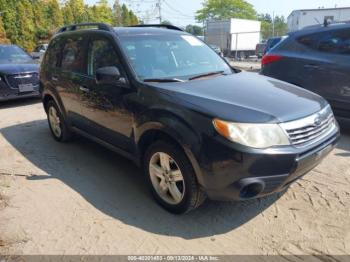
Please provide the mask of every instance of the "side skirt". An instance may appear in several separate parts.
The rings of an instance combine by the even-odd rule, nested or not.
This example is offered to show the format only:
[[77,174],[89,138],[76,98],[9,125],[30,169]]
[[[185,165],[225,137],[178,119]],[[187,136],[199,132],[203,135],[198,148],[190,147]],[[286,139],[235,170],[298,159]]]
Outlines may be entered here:
[[87,138],[88,139],[93,141],[116,153],[134,162],[137,166],[141,166],[140,159],[137,155],[130,154],[129,152],[124,151],[124,150],[114,146],[96,137],[91,135],[84,131],[78,128],[74,127],[71,127],[72,131]]

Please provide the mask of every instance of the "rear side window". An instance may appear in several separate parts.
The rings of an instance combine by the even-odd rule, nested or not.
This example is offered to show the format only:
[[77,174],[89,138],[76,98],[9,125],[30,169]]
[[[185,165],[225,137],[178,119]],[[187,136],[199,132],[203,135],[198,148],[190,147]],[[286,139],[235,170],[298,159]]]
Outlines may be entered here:
[[47,52],[45,56],[45,63],[47,66],[54,67],[58,67],[59,65],[61,55],[62,47],[62,40],[59,38],[54,38],[51,42]]
[[320,34],[311,34],[313,35],[308,35],[300,37],[298,40],[299,43],[307,47],[314,49],[316,49],[318,41],[319,41]]
[[350,54],[350,30],[338,30],[340,31],[336,31],[330,32],[320,39],[318,46],[318,50],[324,52],[343,54]]
[[298,39],[298,42],[305,46],[321,52],[337,54],[345,54],[350,55],[350,29],[345,30],[340,30],[324,32],[310,35],[304,36]]
[[85,50],[85,42],[83,37],[70,37],[66,39],[62,54],[61,68],[64,70],[79,73],[86,73]]

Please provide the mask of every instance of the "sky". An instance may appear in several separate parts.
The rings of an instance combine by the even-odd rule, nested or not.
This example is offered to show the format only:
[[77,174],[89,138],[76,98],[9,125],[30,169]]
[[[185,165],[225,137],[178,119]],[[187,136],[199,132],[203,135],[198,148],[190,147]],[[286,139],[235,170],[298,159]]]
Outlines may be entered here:
[[[273,11],[277,15],[284,15],[286,18],[293,10],[300,9],[306,9],[323,7],[327,8],[340,7],[350,7],[350,0],[276,0],[245,0],[252,4],[258,13],[268,13],[272,15]],[[162,0],[162,11],[163,20],[170,20],[174,25],[183,26],[196,23],[194,18],[196,10],[200,9],[202,5],[203,0]],[[157,22],[156,16],[158,16],[155,5],[158,0],[119,0],[121,4],[125,3],[130,8],[137,13],[137,15],[145,20],[149,23]],[[84,0],[89,4],[95,4],[99,0]],[[115,0],[108,0],[112,5]]]

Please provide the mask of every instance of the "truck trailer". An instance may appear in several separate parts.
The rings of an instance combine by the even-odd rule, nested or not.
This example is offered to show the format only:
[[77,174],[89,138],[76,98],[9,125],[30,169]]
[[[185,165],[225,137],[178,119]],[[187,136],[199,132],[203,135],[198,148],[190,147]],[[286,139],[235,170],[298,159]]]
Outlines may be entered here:
[[219,46],[226,56],[233,57],[241,59],[251,56],[255,55],[256,45],[260,42],[261,36],[261,22],[252,20],[240,19],[231,18],[233,19],[218,21],[208,21],[206,26],[205,35],[205,41],[207,44]]

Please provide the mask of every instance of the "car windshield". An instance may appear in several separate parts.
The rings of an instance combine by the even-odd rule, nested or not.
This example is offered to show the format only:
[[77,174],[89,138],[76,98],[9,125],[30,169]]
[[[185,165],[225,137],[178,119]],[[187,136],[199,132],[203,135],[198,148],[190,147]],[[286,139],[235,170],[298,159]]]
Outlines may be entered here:
[[32,60],[32,59],[27,53],[17,46],[13,45],[14,46],[0,46],[0,63],[17,62],[28,62]]
[[188,80],[196,76],[208,74],[215,76],[214,72],[219,72],[223,74],[232,74],[232,70],[221,57],[216,54],[211,48],[195,37],[190,35],[185,35],[169,34],[167,35],[147,35],[121,36],[121,43],[136,73],[141,80],[150,79],[175,79]]

